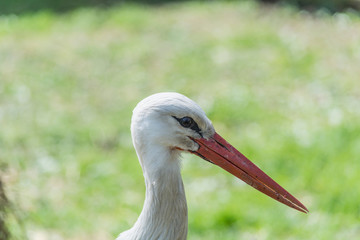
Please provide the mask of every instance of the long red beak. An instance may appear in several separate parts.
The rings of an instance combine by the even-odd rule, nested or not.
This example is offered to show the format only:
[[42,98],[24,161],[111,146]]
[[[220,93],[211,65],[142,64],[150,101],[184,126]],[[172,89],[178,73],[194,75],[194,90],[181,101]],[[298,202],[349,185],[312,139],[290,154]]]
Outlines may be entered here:
[[237,177],[256,189],[276,200],[290,207],[305,213],[309,212],[307,208],[299,201],[278,184],[243,155],[219,135],[216,133],[209,139],[192,139],[200,145],[198,150],[192,153],[197,155],[204,159],[217,165]]

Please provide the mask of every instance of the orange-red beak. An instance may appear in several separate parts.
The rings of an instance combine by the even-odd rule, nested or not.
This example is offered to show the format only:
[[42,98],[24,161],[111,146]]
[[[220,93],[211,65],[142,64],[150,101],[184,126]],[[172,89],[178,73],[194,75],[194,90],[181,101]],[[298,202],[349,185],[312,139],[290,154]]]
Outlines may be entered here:
[[219,135],[216,133],[209,139],[202,138],[200,139],[192,139],[200,145],[199,150],[192,152],[192,153],[197,155],[204,159],[217,165],[237,177],[256,189],[276,200],[290,207],[305,213],[309,212],[307,208],[298,200],[289,193],[255,165]]

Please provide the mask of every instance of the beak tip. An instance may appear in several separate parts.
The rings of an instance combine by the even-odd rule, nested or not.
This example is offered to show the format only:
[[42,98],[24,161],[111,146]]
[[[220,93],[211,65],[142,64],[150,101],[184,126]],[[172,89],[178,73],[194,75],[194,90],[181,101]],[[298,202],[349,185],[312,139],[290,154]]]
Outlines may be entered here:
[[309,212],[309,210],[302,204],[300,203],[302,202],[298,202],[301,204],[295,204],[296,207],[294,207],[295,209],[306,214],[310,213]]

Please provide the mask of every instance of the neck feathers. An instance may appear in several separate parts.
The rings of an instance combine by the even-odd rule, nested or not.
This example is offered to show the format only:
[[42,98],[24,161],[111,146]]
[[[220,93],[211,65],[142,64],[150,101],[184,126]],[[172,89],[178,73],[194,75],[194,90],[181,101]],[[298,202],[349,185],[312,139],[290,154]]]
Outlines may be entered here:
[[[162,155],[158,155],[156,160],[152,161],[149,158],[145,159],[140,159],[144,173],[146,188],[146,195],[143,209],[135,225],[129,230],[121,234],[117,240],[177,240],[186,240],[188,224],[187,217],[187,208],[184,188],[180,173],[179,158],[179,154],[177,150],[169,150],[166,156]],[[151,163],[156,163],[163,162],[162,166],[154,167]],[[165,159],[158,159],[160,156],[167,158]]]

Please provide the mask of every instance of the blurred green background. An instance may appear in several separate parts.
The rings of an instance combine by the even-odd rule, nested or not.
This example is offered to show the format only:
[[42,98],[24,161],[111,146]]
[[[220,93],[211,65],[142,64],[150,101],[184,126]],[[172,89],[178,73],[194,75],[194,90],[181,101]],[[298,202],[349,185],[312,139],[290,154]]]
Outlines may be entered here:
[[[148,5],[153,5],[157,6],[169,3],[173,3],[190,2],[190,0],[2,0],[0,3],[0,14],[11,14],[28,13],[46,10],[49,10],[57,12],[66,12],[81,7],[95,7],[106,8],[115,5],[137,3]],[[350,9],[355,10],[360,10],[360,0],[258,0],[258,2],[273,3],[278,3],[282,5],[290,5],[310,10],[323,9],[327,11],[334,12],[342,11]],[[240,2],[245,0],[226,0],[225,2]],[[209,2],[209,0],[198,0],[198,2]]]
[[291,7],[263,5],[253,1],[176,3],[152,6],[126,3],[108,8],[84,7],[61,13],[44,10],[16,15],[4,15],[0,17],[0,172],[9,203],[1,207],[0,219],[4,219],[13,239],[89,239],[100,240],[113,239],[121,232],[131,227],[141,211],[145,192],[142,172],[132,145],[129,127],[132,110],[139,101],[150,94],[163,91],[174,91],[182,93],[195,100],[207,113],[218,132],[306,205],[311,212],[306,215],[289,208],[259,193],[219,168],[189,154],[184,155],[182,173],[186,190],[189,209],[189,239],[257,239],[358,239],[360,235],[360,192],[359,188],[360,154],[360,18],[352,12],[331,14],[324,10],[311,13]]

